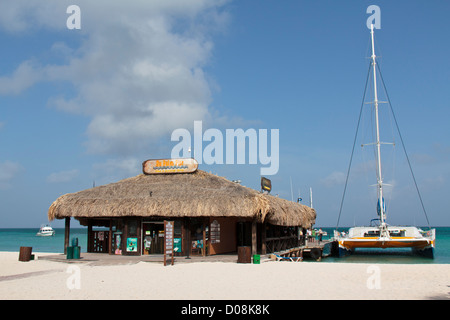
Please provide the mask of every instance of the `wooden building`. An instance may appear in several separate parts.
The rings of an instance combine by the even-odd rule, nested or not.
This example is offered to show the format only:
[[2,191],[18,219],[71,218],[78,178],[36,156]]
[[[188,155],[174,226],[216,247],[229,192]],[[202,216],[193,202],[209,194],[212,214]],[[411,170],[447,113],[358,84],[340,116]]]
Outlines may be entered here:
[[252,253],[266,253],[298,245],[300,228],[310,228],[315,223],[316,213],[312,208],[251,189],[221,177],[199,170],[189,173],[182,173],[180,169],[175,173],[160,170],[159,174],[142,174],[113,183],[61,196],[51,204],[48,213],[49,220],[65,219],[66,223],[65,247],[69,246],[70,217],[75,218],[83,225],[88,227],[88,252],[102,252],[111,254],[138,255],[163,253],[164,230],[163,220],[175,221],[174,244],[175,255],[209,255],[236,252],[239,246],[250,246]]

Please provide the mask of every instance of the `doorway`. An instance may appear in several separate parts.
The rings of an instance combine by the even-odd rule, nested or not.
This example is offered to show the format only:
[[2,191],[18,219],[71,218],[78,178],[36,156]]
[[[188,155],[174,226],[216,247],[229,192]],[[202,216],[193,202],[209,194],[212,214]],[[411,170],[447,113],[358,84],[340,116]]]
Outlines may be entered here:
[[250,222],[238,222],[236,225],[237,244],[238,248],[240,246],[251,246],[252,244],[252,223]]
[[124,236],[122,240],[121,238],[123,248],[122,253],[124,255],[141,255],[141,249],[140,245],[141,239],[141,220],[138,218],[128,218],[124,220]]
[[153,222],[143,222],[143,236],[142,251],[143,255],[156,254],[164,254],[164,222],[160,221],[155,221]]

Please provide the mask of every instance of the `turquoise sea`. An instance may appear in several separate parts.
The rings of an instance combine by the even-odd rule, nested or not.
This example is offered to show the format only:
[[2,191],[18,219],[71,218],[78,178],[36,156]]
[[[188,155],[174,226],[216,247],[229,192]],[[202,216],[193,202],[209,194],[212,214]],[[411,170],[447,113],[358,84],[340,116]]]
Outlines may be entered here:
[[[402,251],[397,250],[393,251],[388,249],[357,251],[352,255],[341,258],[328,257],[323,259],[324,262],[348,263],[386,263],[409,264],[427,263],[428,264],[450,264],[450,227],[436,227],[436,238],[435,259],[429,259],[413,255],[409,249]],[[32,252],[48,252],[63,253],[64,249],[64,228],[55,228],[56,234],[51,237],[37,237],[38,228],[5,228],[0,230],[0,251],[19,252],[20,246],[25,246],[32,247]],[[81,252],[86,252],[87,246],[87,228],[71,228],[70,239],[74,238],[78,238],[78,242],[81,247]],[[333,235],[333,228],[321,228],[329,234],[322,239],[326,240]],[[346,228],[338,228],[341,230]]]
[[[0,251],[15,252],[19,252],[21,246],[32,247],[32,252],[45,252],[64,253],[64,228],[54,228],[55,232],[55,236],[45,237],[36,236],[36,234],[39,230],[39,228],[0,228]],[[70,228],[70,241],[74,238],[78,238],[79,246],[81,246],[81,251],[86,253],[87,247],[87,228]]]

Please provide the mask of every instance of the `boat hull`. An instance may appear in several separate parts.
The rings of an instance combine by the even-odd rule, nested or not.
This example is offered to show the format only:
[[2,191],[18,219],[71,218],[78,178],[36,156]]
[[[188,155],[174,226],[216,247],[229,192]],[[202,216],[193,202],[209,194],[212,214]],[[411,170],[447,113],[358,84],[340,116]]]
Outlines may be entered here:
[[381,249],[390,248],[407,248],[424,249],[428,247],[434,247],[434,241],[425,239],[417,239],[393,238],[384,240],[377,238],[372,239],[362,238],[363,239],[358,238],[354,239],[339,240],[339,246],[344,248],[347,250],[353,250],[357,248],[383,248]]
[[391,249],[410,248],[414,254],[417,254],[424,257],[434,259],[434,240],[422,239],[391,239],[387,240],[373,239],[347,239],[345,240],[339,240],[339,256],[342,257],[348,255],[352,253],[357,249],[361,248],[378,249]]
[[417,248],[413,248],[413,252],[416,254],[417,254],[426,258],[434,259],[434,247],[428,247],[421,249]]
[[39,233],[39,232],[35,235],[37,236],[46,237],[50,236],[54,236],[55,234],[55,232],[47,233]]

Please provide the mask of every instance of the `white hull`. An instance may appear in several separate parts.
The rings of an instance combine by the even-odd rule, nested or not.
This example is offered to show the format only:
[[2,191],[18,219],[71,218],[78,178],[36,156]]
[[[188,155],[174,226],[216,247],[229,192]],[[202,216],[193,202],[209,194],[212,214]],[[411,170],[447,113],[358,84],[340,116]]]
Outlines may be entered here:
[[54,236],[55,234],[54,230],[53,232],[45,232],[43,233],[39,232],[35,235],[38,236],[46,237],[49,236]]

